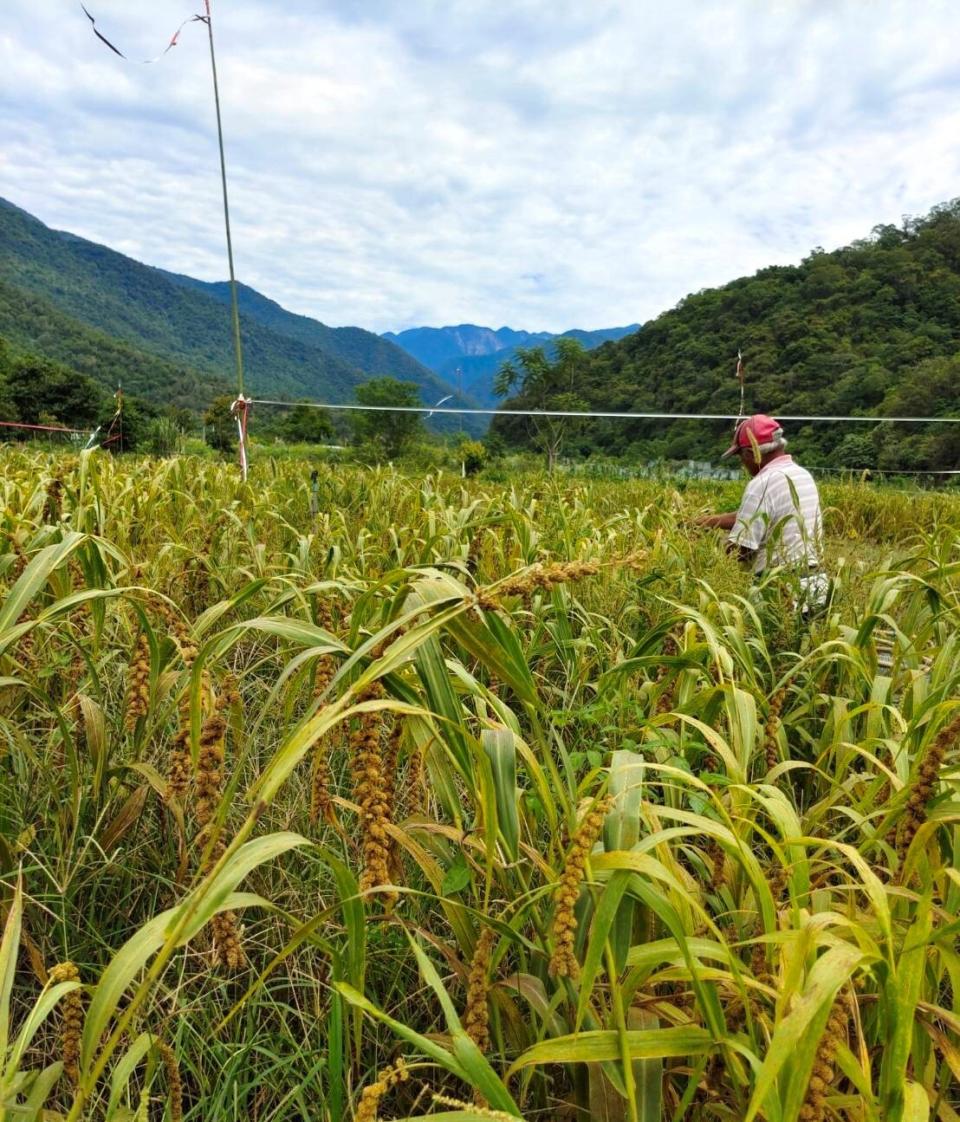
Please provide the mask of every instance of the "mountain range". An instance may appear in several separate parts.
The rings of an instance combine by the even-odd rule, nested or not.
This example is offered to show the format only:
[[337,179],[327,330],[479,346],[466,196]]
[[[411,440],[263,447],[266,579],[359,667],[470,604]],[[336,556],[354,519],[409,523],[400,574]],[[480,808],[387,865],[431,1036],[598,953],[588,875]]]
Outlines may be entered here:
[[[503,327],[497,330],[471,324],[438,328],[420,327],[396,333],[387,332],[381,337],[396,344],[455,388],[461,387],[464,393],[485,407],[494,407],[499,401],[492,389],[493,378],[503,363],[514,359],[518,348],[543,345],[549,351],[551,342],[561,335],[547,332],[531,332]],[[617,340],[638,330],[639,323],[628,326],[589,331],[577,329],[567,330],[561,336],[577,338],[588,351],[608,341]]]
[[[0,335],[16,348],[58,361],[89,375],[109,390],[121,381],[127,391],[155,402],[199,410],[217,393],[230,392],[235,380],[227,282],[209,283],[145,265],[97,243],[50,228],[14,204],[0,199]],[[238,287],[247,394],[254,397],[350,402],[357,386],[376,375],[417,383],[427,405],[452,392],[447,383],[401,348],[371,332],[352,327],[333,328],[288,310],[242,283]],[[456,418],[437,418],[438,427],[458,425]],[[486,426],[473,418],[473,431]]]
[[[866,237],[831,252],[815,249],[797,265],[769,267],[715,289],[700,290],[642,326],[571,333],[588,347],[576,392],[597,409],[618,412],[735,414],[740,400],[734,370],[738,348],[746,366],[746,412],[812,416],[858,415],[878,419],[855,426],[816,422],[789,425],[791,444],[813,465],[935,471],[960,468],[960,425],[898,425],[883,416],[957,416],[960,397],[960,199],[894,225],[878,225]],[[153,268],[90,241],[49,228],[15,205],[0,200],[0,336],[15,350],[54,359],[113,390],[119,380],[133,395],[195,411],[234,386],[228,287]],[[557,335],[471,325],[416,329],[381,336],[353,327],[333,328],[285,309],[246,285],[238,291],[250,396],[349,403],[361,382],[384,375],[416,383],[426,405],[452,393],[457,401],[492,405],[491,377],[519,346],[551,345]],[[571,433],[570,450],[636,457],[708,458],[729,424],[649,419],[580,423]],[[536,432],[520,418],[497,417],[494,430],[520,444],[536,443]],[[436,416],[437,428],[459,429],[460,418]],[[466,432],[483,431],[484,418],[467,418]]]
[[[229,313],[230,289],[228,282],[209,282],[146,265],[101,244],[49,227],[15,204],[0,198],[0,336],[17,349],[55,360],[87,375],[111,391],[120,382],[128,392],[159,404],[172,404],[196,411],[218,394],[231,392],[235,384],[235,366]],[[414,329],[380,336],[356,327],[330,327],[310,317],[293,313],[248,285],[237,284],[247,395],[273,399],[351,402],[357,386],[373,377],[387,376],[416,384],[426,405],[450,396],[450,405],[489,407],[497,403],[490,386],[497,368],[521,346],[550,343],[555,334],[473,326]],[[441,431],[463,428],[474,435],[486,429],[486,418],[435,415],[431,425]],[[605,331],[570,331],[590,347],[635,330],[637,325]]]

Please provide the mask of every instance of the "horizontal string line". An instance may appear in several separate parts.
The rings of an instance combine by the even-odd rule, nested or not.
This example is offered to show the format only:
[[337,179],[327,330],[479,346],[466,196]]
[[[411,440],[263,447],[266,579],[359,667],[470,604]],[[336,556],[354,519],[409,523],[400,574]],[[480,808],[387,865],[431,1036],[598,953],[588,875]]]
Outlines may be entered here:
[[14,422],[0,421],[0,427],[32,430],[39,431],[69,433],[67,434],[89,435],[90,430],[83,430],[59,426]]
[[[405,413],[465,415],[626,419],[726,421],[735,421],[745,419],[742,415],[650,412],[567,411],[557,410],[507,410],[497,409],[376,405],[286,401],[267,399],[249,399],[249,404],[294,408],[301,407],[345,411],[395,412]],[[793,422],[941,424],[946,423],[960,423],[960,417],[849,416],[835,415],[797,415],[777,414],[777,420]]]
[[853,476],[857,476],[867,473],[873,475],[908,476],[919,475],[960,475],[960,469],[882,469],[874,467],[858,468],[851,468],[816,466],[810,469],[816,472],[827,472],[847,474]]

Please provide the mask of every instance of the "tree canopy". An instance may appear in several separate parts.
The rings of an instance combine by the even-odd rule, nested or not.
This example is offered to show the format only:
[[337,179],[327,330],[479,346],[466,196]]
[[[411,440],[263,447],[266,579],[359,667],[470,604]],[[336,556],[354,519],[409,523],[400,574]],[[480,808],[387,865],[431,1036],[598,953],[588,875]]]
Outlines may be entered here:
[[5,391],[16,412],[16,419],[27,424],[41,424],[43,418],[53,419],[66,426],[79,428],[96,423],[103,409],[104,395],[93,380],[66,367],[35,356],[25,356],[12,363],[5,379]]
[[[901,226],[877,226],[867,238],[829,253],[817,248],[797,266],[773,266],[724,286],[692,294],[635,333],[586,354],[576,390],[594,409],[627,412],[737,413],[740,392],[734,374],[738,347],[745,358],[747,412],[805,415],[956,415],[960,342],[960,202],[939,205],[924,217],[906,218]],[[870,424],[784,424],[792,446],[810,464],[935,470],[960,467],[953,426]],[[730,433],[730,422],[591,421],[570,441],[573,450],[650,458],[716,458]],[[536,435],[507,418],[497,418],[494,429],[514,443],[536,446]]]
[[301,402],[289,410],[279,426],[280,432],[285,439],[296,442],[315,443],[322,443],[330,439],[334,433],[334,428],[328,411]]
[[[92,432],[100,427],[100,439],[105,440],[118,405],[114,395],[106,392],[89,376],[68,366],[34,354],[18,352],[0,336],[0,421],[32,425],[55,425]],[[142,445],[152,424],[164,412],[155,404],[132,395],[124,395],[122,439],[108,442],[109,451],[133,451]],[[5,439],[24,439],[31,435],[29,430],[4,429]],[[183,424],[176,410],[168,408],[166,412],[174,423]]]
[[[386,459],[395,459],[423,432],[422,414],[385,411],[358,412],[351,414],[351,423],[355,439],[358,443],[370,445]],[[359,404],[370,406],[380,406],[418,407],[422,405],[418,385],[386,377],[372,379],[356,388],[356,399]]]
[[[515,391],[513,408],[562,412],[580,412],[589,409],[589,402],[577,392],[577,386],[586,366],[586,350],[578,339],[562,336],[554,341],[555,358],[549,358],[543,346],[516,349],[515,358],[503,364],[494,379],[494,390],[500,397]],[[582,430],[583,422],[578,418],[550,416],[516,419],[536,447],[545,454],[547,469],[552,471],[565,442],[574,433]]]
[[231,407],[234,399],[230,394],[215,397],[203,415],[204,437],[208,446],[224,453],[232,453],[237,445],[238,436],[235,418],[231,412]]

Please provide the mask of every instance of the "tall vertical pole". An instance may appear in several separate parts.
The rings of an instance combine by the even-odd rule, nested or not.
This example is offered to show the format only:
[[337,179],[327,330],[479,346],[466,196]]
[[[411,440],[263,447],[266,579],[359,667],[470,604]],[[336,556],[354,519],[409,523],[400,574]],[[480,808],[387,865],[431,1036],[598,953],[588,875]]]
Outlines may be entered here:
[[231,298],[231,311],[237,382],[237,398],[232,408],[237,420],[239,440],[239,456],[242,478],[246,482],[248,471],[248,460],[246,448],[246,427],[248,403],[244,395],[244,383],[243,360],[237,289],[233,257],[222,123],[216,66],[210,0],[204,0],[208,32],[215,103],[225,226]]
[[222,125],[210,4],[210,0],[205,0],[206,19],[208,31],[215,103],[221,173],[223,203],[231,296],[231,302],[238,394],[243,395],[243,363],[237,291],[233,257]]

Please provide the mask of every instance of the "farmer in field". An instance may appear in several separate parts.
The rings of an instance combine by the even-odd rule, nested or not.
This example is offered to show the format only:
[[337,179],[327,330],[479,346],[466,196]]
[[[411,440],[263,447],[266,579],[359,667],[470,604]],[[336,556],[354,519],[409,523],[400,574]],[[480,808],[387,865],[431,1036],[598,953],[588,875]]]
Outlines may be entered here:
[[700,525],[730,531],[726,548],[752,569],[756,580],[776,568],[797,580],[797,607],[807,614],[823,606],[827,599],[828,582],[821,568],[822,523],[818,489],[813,477],[786,452],[786,440],[779,422],[767,415],[757,414],[742,421],[737,427],[732,445],[723,453],[724,457],[738,456],[750,478],[737,511],[703,516],[698,521]]

